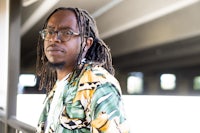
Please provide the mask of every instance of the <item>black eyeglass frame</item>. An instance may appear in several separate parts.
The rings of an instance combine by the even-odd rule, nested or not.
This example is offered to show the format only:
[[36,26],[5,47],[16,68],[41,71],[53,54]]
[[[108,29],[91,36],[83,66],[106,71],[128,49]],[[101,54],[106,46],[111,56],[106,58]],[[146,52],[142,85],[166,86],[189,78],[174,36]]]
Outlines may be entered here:
[[[48,41],[53,38],[54,35],[57,34],[57,38],[60,38],[58,39],[64,42],[66,42],[70,40],[72,36],[78,36],[82,34],[78,33],[77,33],[69,29],[56,30],[48,29],[44,29],[40,31],[39,32],[39,33],[42,39]],[[48,39],[45,37],[48,35],[50,35]],[[63,36],[64,34],[65,36],[65,37]],[[68,39],[65,39],[66,38]]]

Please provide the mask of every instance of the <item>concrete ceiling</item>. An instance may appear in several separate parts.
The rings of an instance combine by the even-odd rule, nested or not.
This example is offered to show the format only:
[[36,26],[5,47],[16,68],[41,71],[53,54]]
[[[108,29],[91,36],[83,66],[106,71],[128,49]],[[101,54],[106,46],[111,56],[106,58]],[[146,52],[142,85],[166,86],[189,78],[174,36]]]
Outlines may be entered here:
[[[34,72],[36,52],[36,47],[38,35],[38,31],[42,28],[44,21],[50,12],[56,8],[62,6],[68,7],[69,6],[82,8],[88,10],[96,20],[100,35],[109,46],[111,49],[114,61],[114,65],[120,69],[133,70],[135,68],[145,68],[145,66],[150,63],[157,63],[172,59],[187,57],[191,56],[200,52],[199,40],[200,36],[200,18],[199,14],[200,10],[200,0],[101,0],[97,1],[91,0],[38,0],[23,0],[22,6],[21,33],[22,38],[21,53],[21,63],[22,73]],[[198,60],[194,63],[200,64]],[[117,61],[122,60],[123,58],[123,63]],[[191,48],[195,44],[195,49]],[[144,58],[145,54],[149,58]],[[191,50],[197,50],[194,52]]]

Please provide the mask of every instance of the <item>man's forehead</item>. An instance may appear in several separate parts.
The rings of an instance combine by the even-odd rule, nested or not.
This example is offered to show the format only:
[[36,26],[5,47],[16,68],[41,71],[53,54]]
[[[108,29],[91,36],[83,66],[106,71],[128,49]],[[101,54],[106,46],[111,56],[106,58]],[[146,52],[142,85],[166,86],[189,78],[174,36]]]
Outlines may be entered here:
[[72,11],[68,10],[62,10],[55,12],[49,19],[47,23],[47,27],[51,28],[66,29],[73,29],[78,27],[77,22],[77,20],[75,15]]
[[77,21],[76,18],[76,16],[74,12],[70,10],[59,10],[57,11],[50,16],[49,20],[56,18],[63,19],[69,19]]

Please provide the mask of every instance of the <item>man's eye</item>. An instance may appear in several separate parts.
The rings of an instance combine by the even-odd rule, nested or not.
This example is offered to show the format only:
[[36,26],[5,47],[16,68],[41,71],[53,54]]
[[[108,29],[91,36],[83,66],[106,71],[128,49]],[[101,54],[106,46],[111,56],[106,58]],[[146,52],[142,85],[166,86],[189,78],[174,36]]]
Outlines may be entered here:
[[48,31],[48,34],[53,35],[54,33],[54,31]]
[[72,35],[73,33],[71,31],[67,30],[66,31],[62,31],[62,34],[65,35]]

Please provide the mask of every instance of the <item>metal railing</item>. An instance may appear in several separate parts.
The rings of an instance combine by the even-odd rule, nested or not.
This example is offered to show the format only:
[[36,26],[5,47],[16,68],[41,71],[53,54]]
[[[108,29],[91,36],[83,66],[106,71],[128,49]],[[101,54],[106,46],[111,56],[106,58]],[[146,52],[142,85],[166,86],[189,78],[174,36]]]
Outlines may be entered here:
[[35,127],[29,125],[23,122],[16,119],[17,118],[13,116],[9,118],[6,121],[6,119],[5,115],[4,115],[0,113],[0,133],[35,133]]

